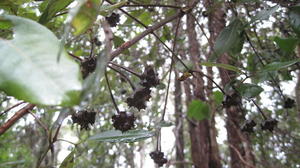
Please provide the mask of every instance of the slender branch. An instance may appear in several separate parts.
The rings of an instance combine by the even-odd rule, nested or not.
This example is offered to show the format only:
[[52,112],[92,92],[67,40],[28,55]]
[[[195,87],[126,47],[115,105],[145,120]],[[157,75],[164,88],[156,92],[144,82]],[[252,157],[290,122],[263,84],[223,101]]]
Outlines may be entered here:
[[107,66],[110,68],[121,75],[124,79],[127,79],[125,80],[129,83],[133,90],[135,90],[135,86],[134,85],[128,77],[129,76],[127,76],[117,69],[109,65]]
[[83,61],[83,59],[69,52],[68,53],[69,55],[74,58],[78,60],[79,61]]
[[1,113],[0,114],[1,117],[3,115],[12,109],[24,103],[25,103],[25,101],[21,101],[23,102],[20,102],[8,108]]
[[112,100],[115,108],[118,114],[120,113],[120,112],[114,98],[112,93],[110,85],[108,79],[107,73],[105,70],[105,77],[106,81],[110,94]]
[[257,108],[258,110],[261,114],[266,121],[267,119],[267,118],[263,111],[262,110],[256,102],[252,99],[251,100]]
[[170,5],[158,4],[130,4],[128,5],[124,5],[121,7],[147,7],[145,8],[150,7],[159,7],[168,8],[181,9],[181,7],[179,6]]
[[140,78],[143,77],[141,75],[136,72],[134,72],[134,71],[127,68],[123,66],[110,61],[109,63],[124,70]]
[[219,85],[209,76],[200,71],[195,70],[191,70],[192,72],[196,72],[201,74],[200,75],[205,77],[216,85],[217,88],[225,95],[226,95],[226,92],[222,89],[223,88]]
[[15,123],[22,117],[27,114],[30,110],[31,110],[36,106],[33,104],[27,104],[27,105],[14,114],[9,120],[0,127],[0,136],[4,133]]
[[67,142],[75,146],[77,145],[77,144],[68,140],[62,139],[57,139],[57,141],[62,141]]
[[229,144],[229,145],[237,154],[240,160],[247,166],[252,168],[256,168],[255,167],[244,160],[241,154],[238,150],[239,149],[236,149],[233,145]]
[[[179,60],[180,64],[181,63],[188,71],[189,69],[183,61],[173,52],[171,48],[168,47],[168,45],[166,45],[166,43],[162,41],[158,35],[153,31],[154,32],[150,32],[151,34],[155,36],[158,41],[171,53],[173,54],[171,55],[175,55],[176,59]],[[149,29],[149,27],[139,20],[124,10],[120,7],[119,10],[120,10],[135,21],[144,27],[144,28]],[[106,0],[108,3],[113,4],[110,0]]]
[[[176,56],[173,54],[172,56],[171,63],[169,71],[169,76],[167,88],[166,95],[165,99],[164,108],[162,115],[161,121],[164,121],[164,119],[166,111],[167,103],[169,92],[170,85],[171,81],[171,77],[174,61],[174,59],[172,59]],[[177,38],[178,34],[178,33],[180,22],[181,19],[179,18],[177,22],[175,33],[173,45],[173,53],[175,53],[176,43]]]
[[35,119],[42,128],[43,126],[43,128],[47,133],[49,136],[49,131],[45,124],[33,113],[30,111],[29,112]]

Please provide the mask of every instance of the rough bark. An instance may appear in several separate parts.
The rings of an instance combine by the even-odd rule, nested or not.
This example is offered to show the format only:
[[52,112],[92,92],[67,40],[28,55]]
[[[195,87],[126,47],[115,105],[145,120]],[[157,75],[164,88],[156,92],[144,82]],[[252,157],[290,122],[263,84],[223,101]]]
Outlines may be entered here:
[[[207,119],[200,121],[193,121],[189,122],[189,129],[191,144],[191,152],[192,158],[195,168],[220,168],[221,166],[219,157],[212,157],[216,154],[212,152],[218,151],[212,148],[218,148],[218,145],[213,145],[212,141],[216,141],[216,137],[211,137],[211,128],[215,126],[210,125],[210,121]],[[189,55],[190,59],[194,64],[194,69],[201,72],[201,68],[198,63],[200,62],[200,52],[199,50],[200,46],[197,38],[197,34],[195,30],[195,21],[192,15],[187,15],[187,30],[189,49]],[[193,99],[199,99],[203,101],[206,101],[204,82],[203,78],[198,74],[193,74],[197,77],[192,78],[193,86],[194,86],[192,92],[190,86],[187,86],[187,82],[185,82],[185,87],[186,95],[191,97],[187,97],[187,104]]]
[[[296,102],[298,115],[299,121],[300,119],[300,69],[297,73],[297,82],[295,90],[296,94]],[[300,58],[300,44],[298,47],[298,58]]]
[[[255,163],[254,157],[252,153],[251,144],[249,137],[240,131],[240,124],[244,119],[244,115],[238,107],[234,106],[225,109],[227,115],[226,126],[229,146],[231,159],[230,162],[231,168],[247,168],[254,167]],[[211,48],[213,47],[212,45],[216,39],[218,35],[222,30],[225,26],[226,21],[225,20],[225,13],[220,6],[218,8],[214,8],[214,10],[208,10],[215,5],[213,0],[205,0],[205,6],[207,9],[207,11],[211,11],[208,17],[209,21],[208,25],[210,34],[210,40]],[[222,85],[224,86],[233,79],[237,76],[231,71],[219,68],[219,71]],[[218,60],[219,63],[230,64],[231,60],[229,54],[225,54],[220,56]]]

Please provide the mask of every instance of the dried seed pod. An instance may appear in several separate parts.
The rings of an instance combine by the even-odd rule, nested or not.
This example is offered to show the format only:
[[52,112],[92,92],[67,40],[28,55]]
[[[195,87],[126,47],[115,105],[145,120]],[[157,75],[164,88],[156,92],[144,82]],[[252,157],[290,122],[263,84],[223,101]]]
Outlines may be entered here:
[[255,121],[253,120],[249,120],[245,122],[241,129],[242,132],[254,133],[254,128],[256,125]]
[[136,90],[132,96],[127,98],[126,103],[127,103],[129,107],[135,107],[139,110],[147,108],[146,107],[146,103],[151,97],[151,90],[149,88],[144,87],[140,88],[136,89]]
[[147,66],[145,69],[144,73],[141,76],[141,80],[140,85],[141,85],[147,88],[154,87],[155,87],[160,84],[159,83],[158,74],[155,72],[153,67],[151,66]]
[[295,105],[295,100],[291,99],[292,98],[287,98],[286,100],[285,98],[284,107],[284,108],[288,109],[289,108],[293,108]]
[[109,17],[105,17],[106,21],[108,22],[111,27],[115,27],[118,23],[120,20],[120,15],[115,13],[112,13]]
[[89,58],[85,58],[81,63],[81,71],[84,79],[85,78],[91,73],[94,72],[96,68],[97,60],[95,57],[87,57]]
[[231,95],[225,95],[224,100],[222,102],[223,107],[228,108],[232,106],[238,106],[241,102],[241,98],[239,94],[235,92]]
[[81,126],[81,130],[84,129],[88,130],[90,125],[92,125],[96,122],[95,121],[96,112],[92,111],[84,110],[82,110],[76,113],[72,114],[72,119],[73,123],[76,123],[80,125]]
[[158,167],[159,165],[160,167],[164,165],[163,164],[167,163],[167,159],[165,158],[164,157],[164,153],[160,151],[154,151],[150,153],[151,160],[152,158],[157,165],[158,163]]
[[277,126],[278,122],[276,119],[267,119],[269,120],[265,120],[262,124],[261,122],[261,129],[264,130],[269,130],[271,133],[273,131],[276,126]]
[[134,128],[134,123],[136,118],[135,117],[133,113],[123,112],[119,112],[121,113],[112,116],[112,120],[114,128],[123,132],[125,132],[133,128]]

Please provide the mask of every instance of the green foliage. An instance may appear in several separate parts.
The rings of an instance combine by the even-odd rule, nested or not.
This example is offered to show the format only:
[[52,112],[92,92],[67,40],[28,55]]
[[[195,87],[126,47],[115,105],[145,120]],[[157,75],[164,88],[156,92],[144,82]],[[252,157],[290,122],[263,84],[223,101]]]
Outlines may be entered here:
[[75,0],[47,0],[43,2],[44,3],[40,5],[42,6],[46,6],[45,10],[43,10],[43,12],[40,18],[39,19],[39,23],[44,24],[48,22],[58,13],[66,9],[67,6]]
[[201,120],[208,119],[210,114],[210,112],[209,105],[204,102],[200,100],[194,100],[189,104],[187,114],[189,118],[201,121]]
[[298,43],[299,45],[299,39],[291,37],[287,38],[285,38],[275,37],[274,40],[281,50],[282,50],[288,53],[292,53],[295,49],[297,45]]
[[7,94],[15,97],[35,104],[48,105],[57,105],[70,106],[78,103],[81,89],[81,84],[78,65],[63,51],[61,54],[62,59],[58,63],[56,59],[59,49],[60,43],[53,33],[46,28],[33,21],[19,17],[5,15],[3,18],[11,21],[14,25],[14,40],[0,40],[0,89],[6,92]]
[[154,136],[154,132],[153,131],[141,130],[130,130],[126,132],[122,133],[121,131],[117,130],[109,130],[111,131],[106,131],[92,136],[88,139],[93,140],[105,142],[125,142],[127,143],[139,141]]
[[244,41],[244,37],[243,33],[244,29],[243,23],[237,18],[236,18],[226,27],[223,29],[217,38],[215,43],[214,48],[215,54],[213,58],[210,58],[214,60],[215,58],[224,53],[228,53],[234,55],[239,54],[242,49]]
[[200,62],[202,63],[198,63],[203,66],[214,67],[214,66],[228,70],[233,71],[239,73],[243,72],[238,68],[235,66],[234,66],[227,64],[218,63],[206,62]]
[[[120,46],[124,43],[126,42],[120,37],[115,35],[114,35],[113,40],[113,41],[115,48],[121,47]],[[125,55],[130,55],[130,53],[128,49],[127,48],[124,52]]]
[[300,37],[300,5],[292,7],[289,10],[289,20],[292,27],[295,32],[298,36],[299,39]]
[[269,17],[271,15],[277,11],[279,7],[277,4],[276,6],[266,9],[265,9],[261,11],[251,19],[250,24],[260,20],[267,20]]
[[221,105],[223,100],[224,100],[224,94],[220,91],[214,91],[213,94],[213,99],[216,105]]
[[300,60],[300,59],[296,59],[294,60],[283,62],[273,62],[271,63],[266,65],[263,69],[264,72],[272,71],[276,71],[286,68],[295,64],[299,62]]
[[249,83],[240,83],[236,86],[236,90],[240,93],[240,95],[243,97],[248,99],[258,96],[264,89],[257,85]]

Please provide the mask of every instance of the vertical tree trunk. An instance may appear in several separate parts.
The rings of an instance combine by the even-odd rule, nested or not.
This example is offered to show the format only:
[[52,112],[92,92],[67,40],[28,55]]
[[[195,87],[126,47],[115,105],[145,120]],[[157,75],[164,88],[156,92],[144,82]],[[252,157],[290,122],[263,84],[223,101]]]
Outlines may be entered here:
[[[296,100],[297,110],[299,119],[300,121],[300,69],[297,73],[297,82],[295,90],[296,94]],[[298,58],[300,58],[300,44],[298,47]]]
[[[226,109],[227,118],[226,122],[226,126],[229,146],[231,159],[231,168],[247,168],[254,167],[254,157],[252,153],[251,144],[248,136],[244,134],[240,131],[240,123],[243,121],[244,117],[243,113],[241,112],[239,108],[235,106],[232,106]],[[225,12],[219,7],[212,10],[208,10],[215,5],[214,1],[210,0],[205,0],[205,6],[207,9],[207,11],[211,11],[208,16],[209,21],[208,25],[210,34],[210,40],[209,38],[211,49],[218,35],[222,30],[225,26],[226,21],[225,20]],[[220,75],[222,84],[224,86],[233,79],[237,76],[231,71],[219,68]],[[230,64],[230,56],[227,54],[223,54],[225,55],[220,56],[218,60],[219,63]]]
[[[216,137],[212,137],[211,130],[214,126],[210,124],[209,120],[206,119],[198,122],[194,121],[189,123],[189,130],[191,142],[191,150],[192,158],[195,168],[220,168],[221,166],[219,157],[212,157],[216,154],[218,155],[218,153],[213,153],[214,152],[219,151],[214,149],[219,147],[211,142],[216,142]],[[197,71],[201,71],[201,68],[199,64],[200,60],[200,52],[199,50],[200,46],[197,38],[197,34],[195,30],[195,21],[192,15],[187,15],[187,31],[189,47],[189,54],[190,60],[194,63],[194,67]],[[193,78],[192,82],[194,87],[192,93],[189,86],[185,82],[185,89],[187,97],[187,104],[193,99],[199,99],[203,101],[206,101],[204,82],[203,78],[199,74],[195,74],[196,78]],[[188,5],[190,5],[192,1],[189,1]],[[190,94],[193,93],[193,96]]]

